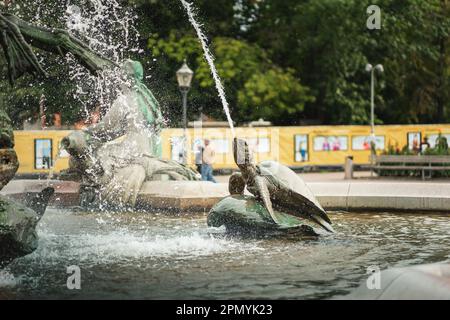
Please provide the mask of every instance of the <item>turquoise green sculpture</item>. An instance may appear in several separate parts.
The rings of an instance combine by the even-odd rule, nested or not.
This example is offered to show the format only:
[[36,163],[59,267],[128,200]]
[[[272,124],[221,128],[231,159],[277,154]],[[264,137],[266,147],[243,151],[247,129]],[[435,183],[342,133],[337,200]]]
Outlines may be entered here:
[[279,223],[274,223],[272,217],[262,203],[252,196],[234,194],[223,199],[212,208],[208,216],[207,221],[208,226],[213,227],[218,227],[225,226],[228,233],[236,235],[252,237],[292,236],[301,237],[313,237],[318,236],[318,232],[312,226],[307,224],[300,218],[275,210],[273,213]]
[[[44,213],[48,202],[54,191],[54,188],[46,188],[41,193],[36,196],[32,196],[27,198],[24,205],[12,199],[0,195],[0,269],[16,258],[28,254],[35,250],[37,246],[37,236],[35,228],[40,219]],[[0,190],[14,177],[19,165],[16,153],[13,148],[14,142],[11,125],[8,117],[1,108],[0,111]]]
[[50,199],[54,192],[54,188],[48,187],[36,195],[29,195],[23,204],[0,195],[0,269],[14,259],[31,253],[37,248],[38,242],[38,237],[36,231],[36,226],[43,215]]

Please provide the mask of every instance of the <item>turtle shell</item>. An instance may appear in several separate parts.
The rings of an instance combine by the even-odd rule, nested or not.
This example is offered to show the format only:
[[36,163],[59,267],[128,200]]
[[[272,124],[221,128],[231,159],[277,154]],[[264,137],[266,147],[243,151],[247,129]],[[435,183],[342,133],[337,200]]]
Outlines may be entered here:
[[331,222],[325,211],[303,180],[293,171],[287,167],[274,161],[263,161],[258,166],[261,175],[267,180],[270,191],[270,197],[274,207],[284,212],[300,217],[305,217],[313,220],[329,231],[333,231],[332,227],[330,226]]

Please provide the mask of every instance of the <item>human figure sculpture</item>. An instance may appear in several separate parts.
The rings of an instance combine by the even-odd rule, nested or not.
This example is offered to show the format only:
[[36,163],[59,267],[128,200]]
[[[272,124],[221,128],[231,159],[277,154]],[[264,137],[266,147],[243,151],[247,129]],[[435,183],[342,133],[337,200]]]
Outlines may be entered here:
[[138,61],[127,60],[122,67],[130,81],[122,89],[122,93],[115,101],[100,122],[82,131],[72,133],[62,141],[63,146],[72,156],[72,167],[82,176],[83,182],[98,189],[101,200],[113,204],[135,206],[138,194],[144,181],[165,179],[172,180],[198,180],[196,173],[191,169],[176,162],[161,159],[161,140],[159,134],[163,125],[163,120],[158,103],[151,92],[141,81],[143,77],[143,67]]
[[[196,174],[190,169],[175,162],[161,159],[161,148],[159,134],[163,125],[163,120],[158,103],[152,93],[143,83],[143,67],[138,61],[126,60],[117,72],[123,80],[121,92],[99,124],[93,126],[81,132],[75,132],[64,139],[63,144],[71,155],[71,168],[79,173],[84,185],[98,190],[101,199],[121,205],[135,205],[138,192],[145,180],[163,179],[184,180],[198,180]],[[70,53],[93,74],[120,66],[94,52],[84,43],[66,31],[61,29],[42,27],[28,23],[13,15],[0,12],[0,43],[3,48],[8,65],[8,71],[11,84],[25,73],[46,76],[46,74],[32,49],[34,47],[50,52],[63,55]]]

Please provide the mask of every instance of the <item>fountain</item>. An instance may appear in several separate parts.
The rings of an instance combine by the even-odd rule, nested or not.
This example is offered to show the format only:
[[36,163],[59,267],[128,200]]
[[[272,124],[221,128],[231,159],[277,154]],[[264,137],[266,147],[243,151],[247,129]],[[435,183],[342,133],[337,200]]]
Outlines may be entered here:
[[163,120],[158,102],[149,89],[141,82],[143,78],[143,67],[138,61],[126,60],[122,68],[129,82],[124,82],[119,96],[99,123],[80,132],[75,132],[62,140],[63,147],[72,155],[72,166],[71,171],[76,171],[81,178],[83,189],[83,204],[112,205],[122,209],[129,206],[133,209],[136,205],[138,194],[144,182],[157,180],[196,181],[200,179],[193,170],[174,161],[160,159],[161,147],[159,134],[163,124]]
[[[115,87],[116,96],[100,122],[84,130],[75,132],[64,138],[61,143],[71,156],[71,167],[66,174],[81,181],[79,192],[81,206],[99,209],[134,210],[147,205],[153,206],[152,200],[138,204],[138,198],[146,181],[188,181],[196,184],[187,187],[197,191],[197,196],[216,199],[211,192],[205,193],[205,189],[200,187],[199,177],[193,170],[177,162],[161,159],[160,133],[164,123],[158,101],[143,82],[143,67],[139,62],[131,60],[118,61],[118,54],[110,59],[104,56],[93,38],[83,34],[91,42],[87,44],[75,37],[75,31],[85,33],[87,29],[82,23],[81,15],[77,7],[70,6],[67,11],[70,15],[68,22],[69,30],[51,29],[26,22],[12,14],[0,14],[0,27],[3,33],[2,44],[8,64],[8,71],[11,84],[22,75],[28,73],[46,77],[47,75],[32,49],[33,46],[45,51],[67,55],[86,68],[91,74],[108,79],[113,75],[116,81],[105,81],[109,85]],[[191,22],[196,31],[208,62],[233,135],[235,134],[229,108],[222,83],[213,62],[213,58],[206,43],[206,38],[197,21],[191,4],[182,1]],[[250,187],[250,181],[255,181],[257,186],[264,186],[267,192],[260,190],[255,194],[254,205],[262,201],[276,226],[280,223],[275,217],[268,197],[282,190],[279,186],[267,189],[262,178],[246,178]],[[314,199],[310,196],[314,209],[319,208],[320,213],[325,215],[327,222],[316,217],[312,219],[328,230],[333,230],[328,226],[329,219]],[[180,197],[178,184],[170,184],[169,191],[174,198]],[[224,199],[218,208],[234,208]],[[253,210],[251,214],[264,216],[264,210]],[[282,214],[292,214],[287,210],[278,208]],[[220,215],[222,211],[216,208],[215,214]],[[244,176],[247,176],[244,169],[240,166]]]
[[227,102],[224,88],[214,63],[214,58],[209,49],[207,42],[207,38],[205,34],[202,30],[196,18],[195,12],[192,4],[184,0],[180,0],[182,4],[186,10],[189,20],[194,28],[196,32],[204,53],[205,58],[210,68],[219,96],[231,130],[233,138],[236,136],[228,102]]
[[[125,59],[123,54],[108,55],[109,47],[102,47],[91,34],[87,45],[69,31],[48,29],[25,22],[15,16],[0,13],[0,27],[6,36],[1,39],[6,52],[11,83],[24,73],[45,75],[44,69],[34,54],[28,41],[32,39],[32,45],[54,53],[69,53],[68,59],[78,63],[70,66],[74,81],[81,82],[85,79],[96,88],[102,102],[108,109],[101,122],[82,131],[72,133],[63,140],[63,145],[71,155],[71,171],[66,174],[81,180],[81,204],[98,209],[88,213],[71,209],[49,209],[39,224],[40,245],[35,252],[13,262],[5,271],[26,276],[16,281],[0,273],[0,290],[5,283],[17,297],[50,298],[328,298],[347,293],[365,277],[363,266],[379,264],[384,268],[410,261],[417,263],[435,262],[437,258],[448,259],[448,230],[446,217],[411,216],[408,220],[395,215],[326,213],[302,180],[287,168],[275,162],[253,164],[248,146],[244,140],[234,139],[234,156],[241,173],[232,175],[226,191],[222,186],[200,181],[191,169],[175,162],[161,159],[159,134],[164,123],[157,100],[143,82],[143,71],[140,62]],[[25,237],[20,239],[17,232],[8,232],[7,237],[22,248],[1,254],[5,264],[36,249],[37,239],[35,228],[52,193],[52,189],[44,189],[40,194],[19,207],[11,207],[12,200],[1,198],[0,224],[13,224],[3,217],[15,217],[27,222]],[[1,160],[0,175],[2,186],[14,176],[18,164],[8,118],[0,112],[1,128]],[[236,137],[224,89],[191,4],[181,0],[196,31],[208,62],[234,138]],[[83,273],[83,291],[69,291],[59,281],[68,264],[79,265]],[[170,211],[170,207],[177,207],[182,211],[202,211],[213,206],[206,221],[211,228],[205,228],[205,215],[176,216],[160,215],[155,210]],[[69,12],[76,18],[71,26],[77,32],[84,33],[88,30],[74,7]],[[335,223],[337,233],[326,233],[313,227],[310,221],[332,232],[329,215]],[[248,239],[230,238],[226,232],[266,239]],[[437,243],[428,248],[416,247],[417,241],[426,242],[431,239]],[[0,228],[0,244],[4,247],[4,229]],[[85,74],[77,64],[84,66],[91,74]],[[149,215],[139,209],[149,209],[155,214]]]

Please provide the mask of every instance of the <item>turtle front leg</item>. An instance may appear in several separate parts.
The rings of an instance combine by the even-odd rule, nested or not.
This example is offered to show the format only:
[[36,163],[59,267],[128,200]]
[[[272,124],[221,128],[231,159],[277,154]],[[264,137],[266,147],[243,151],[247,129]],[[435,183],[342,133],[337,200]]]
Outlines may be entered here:
[[266,181],[264,177],[257,175],[254,179],[254,184],[257,189],[258,193],[258,197],[262,200],[274,223],[279,224],[279,222],[275,215],[270,197],[270,192],[267,185]]

